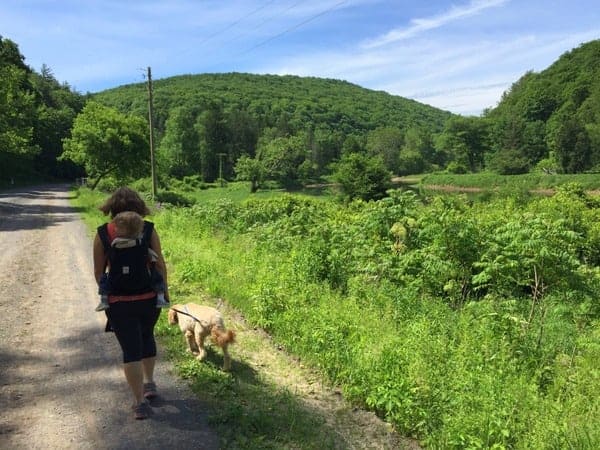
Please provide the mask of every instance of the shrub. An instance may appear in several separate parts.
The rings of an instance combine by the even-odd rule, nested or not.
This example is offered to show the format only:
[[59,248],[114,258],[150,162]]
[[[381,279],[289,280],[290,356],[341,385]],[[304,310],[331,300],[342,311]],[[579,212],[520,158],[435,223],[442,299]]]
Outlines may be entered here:
[[156,196],[156,201],[177,206],[191,206],[195,203],[192,200],[184,195],[177,192],[166,190],[168,191],[159,191]]
[[357,153],[353,153],[343,156],[340,162],[335,165],[335,172],[333,176],[334,180],[340,184],[343,198],[347,201],[353,199],[361,199],[366,201],[379,199],[384,197],[386,192],[391,186],[391,175],[386,168],[382,159],[378,157],[371,157]]

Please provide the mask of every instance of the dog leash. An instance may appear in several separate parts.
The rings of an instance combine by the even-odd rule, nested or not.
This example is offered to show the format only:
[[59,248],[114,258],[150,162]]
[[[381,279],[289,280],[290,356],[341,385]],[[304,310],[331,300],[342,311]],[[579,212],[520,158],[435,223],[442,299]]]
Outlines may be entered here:
[[182,314],[187,316],[191,318],[195,321],[199,323],[204,326],[206,326],[206,321],[203,322],[188,312],[187,311],[187,306],[185,306],[186,312],[182,311],[179,310],[172,307],[171,308],[171,309],[179,314]]

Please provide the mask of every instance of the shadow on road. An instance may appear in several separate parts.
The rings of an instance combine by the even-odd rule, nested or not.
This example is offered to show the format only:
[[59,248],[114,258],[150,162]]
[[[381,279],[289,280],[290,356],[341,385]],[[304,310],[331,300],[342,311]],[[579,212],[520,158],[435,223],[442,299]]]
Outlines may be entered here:
[[65,205],[49,205],[44,203],[49,200],[64,201],[72,198],[74,194],[67,191],[68,187],[61,185],[28,190],[14,190],[0,193],[0,231],[13,231],[39,229],[47,228],[63,222],[78,220],[77,212],[82,212],[82,208]]

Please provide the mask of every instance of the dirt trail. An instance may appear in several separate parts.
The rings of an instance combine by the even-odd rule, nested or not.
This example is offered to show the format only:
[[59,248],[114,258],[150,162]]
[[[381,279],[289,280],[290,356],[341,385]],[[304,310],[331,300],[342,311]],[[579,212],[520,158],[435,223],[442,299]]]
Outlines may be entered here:
[[9,450],[32,449],[218,449],[218,438],[208,427],[203,406],[191,393],[185,384],[170,373],[165,362],[159,359],[156,378],[163,397],[154,407],[151,420],[135,421],[129,409],[131,401],[120,366],[120,351],[112,333],[103,333],[104,316],[93,311],[97,298],[91,263],[91,240],[87,230],[68,201],[69,195],[68,186],[44,186],[25,190],[15,190],[0,194],[0,310],[3,318],[0,333],[0,448]]

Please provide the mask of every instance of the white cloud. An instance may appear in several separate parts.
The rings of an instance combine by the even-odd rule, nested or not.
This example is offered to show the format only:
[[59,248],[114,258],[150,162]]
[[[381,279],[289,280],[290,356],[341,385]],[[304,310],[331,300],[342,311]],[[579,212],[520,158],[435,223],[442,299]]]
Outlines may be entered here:
[[412,19],[410,27],[392,30],[384,35],[364,43],[363,47],[368,49],[386,45],[419,35],[425,31],[438,28],[448,23],[467,17],[474,15],[483,10],[493,7],[501,6],[511,0],[471,0],[470,4],[459,7],[453,6],[450,10],[438,15],[426,18],[420,18]]

